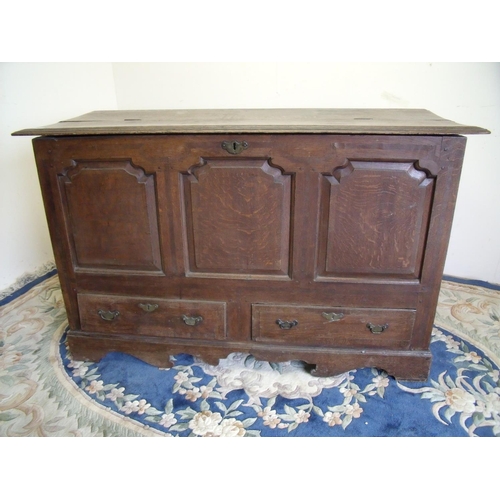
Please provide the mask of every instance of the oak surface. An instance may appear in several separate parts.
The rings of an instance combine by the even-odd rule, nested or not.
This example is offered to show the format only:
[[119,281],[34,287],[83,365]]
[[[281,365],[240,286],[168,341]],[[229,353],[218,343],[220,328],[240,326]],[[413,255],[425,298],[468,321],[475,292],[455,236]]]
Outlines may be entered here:
[[464,125],[442,118],[424,109],[325,109],[304,108],[300,109],[213,109],[191,110],[116,110],[96,111],[51,125],[25,129],[16,132],[12,135],[51,135],[55,136],[76,135],[128,134],[202,133],[313,133],[352,134],[438,134],[442,135],[461,134],[482,134],[490,131],[479,127]]
[[[70,327],[68,341],[74,358],[95,360],[116,349],[160,366],[169,366],[169,356],[185,351],[214,364],[232,352],[247,352],[268,362],[300,359],[315,366],[315,375],[330,375],[365,366],[381,368],[402,379],[426,379],[431,362],[429,345],[450,232],[466,140],[454,134],[458,127],[421,110],[356,110],[265,111],[244,109],[240,114],[227,111],[206,112],[133,112],[137,122],[119,125],[117,120],[127,121],[125,112],[105,112],[89,115],[94,121],[59,125],[59,134],[34,138],[33,143],[48,223]],[[278,124],[278,133],[240,133],[244,130],[262,130],[265,115],[270,130]],[[310,133],[284,133],[298,124]],[[329,130],[345,130],[355,125],[357,133],[325,133]],[[229,133],[216,133],[221,122]],[[193,133],[208,128],[210,133]]]

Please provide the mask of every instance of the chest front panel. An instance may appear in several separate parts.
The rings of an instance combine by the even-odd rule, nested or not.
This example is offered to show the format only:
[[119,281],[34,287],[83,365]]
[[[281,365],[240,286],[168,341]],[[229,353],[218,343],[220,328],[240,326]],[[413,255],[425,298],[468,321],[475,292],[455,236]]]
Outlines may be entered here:
[[[162,134],[45,138],[35,139],[35,149],[58,267],[63,270],[62,284],[76,351],[89,356],[115,345],[160,365],[152,346],[162,343],[167,352],[195,352],[209,357],[237,351],[253,352],[266,359],[301,359],[326,365],[329,372],[385,362],[394,363],[410,378],[419,378],[428,367],[428,346],[465,143],[462,137],[310,134]],[[140,310],[146,300],[151,310]],[[411,358],[409,369],[401,368]]]

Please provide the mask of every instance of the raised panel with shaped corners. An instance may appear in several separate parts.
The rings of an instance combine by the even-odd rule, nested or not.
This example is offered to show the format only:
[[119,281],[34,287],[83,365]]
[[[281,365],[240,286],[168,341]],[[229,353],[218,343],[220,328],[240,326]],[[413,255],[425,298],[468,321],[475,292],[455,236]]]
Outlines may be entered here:
[[422,268],[425,241],[428,228],[434,185],[434,180],[426,172],[419,170],[416,162],[357,161],[353,160],[334,170],[331,175],[320,175],[320,220],[317,274],[319,278],[345,277],[418,279]]
[[182,174],[185,239],[187,253],[188,273],[209,273],[213,275],[222,275],[285,278],[289,275],[290,253],[292,177],[265,159],[202,159],[201,164],[192,167],[187,174]]
[[135,166],[128,160],[97,160],[95,161],[75,161],[73,166],[59,176],[59,184],[63,201],[63,208],[72,246],[74,264],[77,270],[161,272],[161,266],[154,175],[146,175],[143,169]]

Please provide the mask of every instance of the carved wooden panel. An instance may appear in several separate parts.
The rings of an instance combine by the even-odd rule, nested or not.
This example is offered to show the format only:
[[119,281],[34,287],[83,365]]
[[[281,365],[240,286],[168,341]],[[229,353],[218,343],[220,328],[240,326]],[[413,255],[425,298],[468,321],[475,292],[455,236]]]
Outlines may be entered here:
[[204,159],[182,176],[186,256],[188,273],[209,273],[213,275],[282,278],[288,276],[290,259],[291,205],[292,184],[291,175],[283,173],[281,169],[272,165],[265,159]]
[[343,166],[334,170],[332,175],[320,175],[320,222],[317,273],[319,277],[330,277],[397,278],[416,279],[420,277],[435,180],[419,169],[415,162],[346,161]]
[[95,269],[111,271],[161,272],[161,266],[154,175],[148,175],[140,168],[136,167],[128,160],[101,160],[97,161],[75,161],[73,166],[59,176],[59,184],[63,201],[63,208],[71,239],[74,264],[77,270],[90,270]]

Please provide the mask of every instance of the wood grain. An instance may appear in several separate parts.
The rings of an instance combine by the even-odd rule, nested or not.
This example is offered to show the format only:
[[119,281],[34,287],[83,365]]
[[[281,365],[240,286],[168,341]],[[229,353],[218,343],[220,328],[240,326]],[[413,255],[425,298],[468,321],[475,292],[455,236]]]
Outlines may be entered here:
[[[148,335],[152,336],[203,339],[224,339],[226,335],[225,304],[220,302],[177,300],[167,300],[156,297],[139,297],[131,296],[92,294],[79,294],[78,299],[81,321],[81,326],[84,331],[100,331],[106,333]],[[113,320],[105,320],[99,315],[99,311],[119,313]],[[188,324],[183,320],[183,316],[194,318],[201,318],[199,324],[192,325]],[[152,311],[145,311],[141,306],[151,306]]]
[[[411,310],[356,308],[348,308],[335,306],[319,307],[290,306],[262,304],[252,305],[253,338],[257,341],[286,345],[296,345],[324,347],[346,346],[371,348],[407,348],[411,337],[416,312]],[[367,327],[368,322],[375,325],[387,325],[386,330],[380,334],[374,334]],[[297,321],[296,325],[289,329],[281,329],[278,320],[287,321]],[[323,313],[341,315],[338,320],[332,321],[325,317]]]
[[75,331],[68,334],[68,346],[75,359],[97,361],[110,352],[117,351],[127,353],[149,363],[162,367],[172,367],[170,356],[188,352],[208,363],[216,366],[220,360],[235,352],[251,353],[256,359],[271,362],[283,362],[293,360],[301,360],[310,365],[311,373],[317,376],[334,376],[356,368],[376,367],[401,380],[426,380],[429,374],[432,357],[428,350],[387,350],[379,349],[311,348],[289,346],[285,349],[281,346],[229,341],[222,342],[166,339],[155,337],[117,336]]
[[191,168],[188,174],[183,176],[184,192],[185,239],[188,246],[189,274],[202,273],[249,275],[288,275],[289,269],[291,209],[291,175],[283,175],[280,169],[272,166],[264,159],[244,159],[203,160],[203,165]]
[[71,237],[76,267],[81,270],[99,269],[111,271],[115,269],[134,271],[146,271],[161,272],[161,264],[157,215],[157,206],[154,175],[145,175],[143,170],[126,160],[111,159],[107,160],[81,162],[73,161],[74,166],[59,175],[59,181],[69,233]]
[[364,276],[367,280],[371,277],[392,276],[419,278],[434,185],[432,179],[428,179],[424,172],[416,170],[414,164],[401,162],[385,162],[351,161],[345,166],[335,170],[331,176],[323,176],[321,216],[329,218],[320,224],[325,234],[320,234],[321,244],[327,246],[319,251],[325,260],[319,274],[326,276]]
[[[270,362],[300,359],[315,366],[315,375],[327,375],[366,366],[379,367],[402,379],[425,379],[430,365],[429,345],[466,141],[454,135],[460,128],[424,111],[326,110],[260,112],[246,110],[239,112],[109,112],[90,114],[89,121],[62,123],[53,130],[62,136],[37,138],[33,141],[46,213],[70,326],[68,340],[74,359],[96,359],[113,350],[127,352],[151,363],[167,367],[169,355],[187,351],[214,364],[232,352],[247,352]],[[221,146],[224,142],[246,141],[247,147],[236,155]],[[324,321],[324,311],[345,315],[339,322]],[[299,322],[286,332],[276,324],[277,319]],[[182,315],[204,317],[197,326],[185,324]],[[388,327],[378,336],[367,329],[367,323]],[[114,320],[103,319],[98,311],[120,311]],[[159,306],[149,313],[138,306],[144,302]],[[277,133],[246,133],[241,132],[274,129]],[[296,129],[310,133],[284,133]],[[216,133],[221,123],[226,133]],[[325,133],[331,130],[357,133]]]
[[422,134],[427,135],[476,134],[489,133],[489,131],[479,127],[463,125],[442,118],[424,109],[307,109],[214,109],[192,110],[124,110],[96,111],[51,125],[17,131],[12,135],[47,135],[56,136],[79,135],[201,133],[312,133],[351,134],[406,134],[411,135]]

